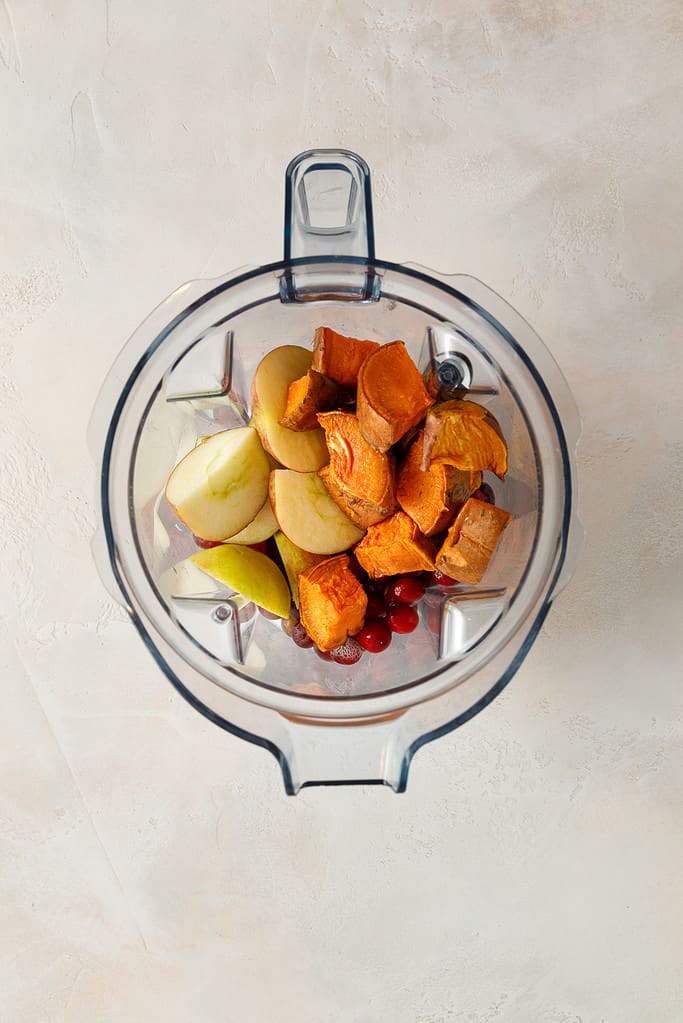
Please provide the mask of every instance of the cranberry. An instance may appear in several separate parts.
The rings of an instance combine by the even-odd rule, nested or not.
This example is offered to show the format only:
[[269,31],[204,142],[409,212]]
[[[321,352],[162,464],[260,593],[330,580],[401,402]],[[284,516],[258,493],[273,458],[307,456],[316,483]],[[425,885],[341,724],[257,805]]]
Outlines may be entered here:
[[385,617],[388,609],[386,603],[379,594],[371,593],[368,596],[368,601],[365,615],[367,619],[379,619]]
[[404,574],[388,585],[385,591],[385,598],[390,605],[398,603],[411,605],[416,603],[424,596],[425,586],[418,577]]
[[378,619],[368,619],[356,637],[360,645],[369,652],[374,653],[380,652],[388,647],[391,641],[392,636],[391,631],[387,624],[382,620]]
[[361,644],[356,639],[349,637],[343,644],[330,651],[331,657],[334,662],[344,665],[351,665],[357,663],[361,658],[363,651]]
[[495,505],[495,496],[492,487],[487,483],[482,483],[480,487],[471,495],[475,499],[483,501],[492,505]]
[[386,620],[387,624],[392,631],[398,633],[409,633],[415,630],[419,621],[419,616],[417,611],[412,605],[402,604],[396,604],[389,608]]
[[209,549],[221,545],[223,541],[218,541],[206,540],[199,537],[193,534],[193,538],[196,545],[201,548],[205,549]]
[[305,649],[314,645],[312,640],[301,623],[298,621],[291,627],[290,635],[295,644],[300,647]]
[[323,651],[315,645],[314,649],[316,654],[323,660],[328,661],[332,660],[331,653],[327,651]]
[[431,574],[431,584],[434,585],[444,587],[452,586],[457,584],[456,580],[437,569]]

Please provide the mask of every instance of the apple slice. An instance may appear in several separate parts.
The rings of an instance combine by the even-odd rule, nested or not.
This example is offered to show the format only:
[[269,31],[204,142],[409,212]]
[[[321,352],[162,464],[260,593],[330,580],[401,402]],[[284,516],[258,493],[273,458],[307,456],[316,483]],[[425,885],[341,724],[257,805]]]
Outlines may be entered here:
[[274,535],[278,528],[277,522],[273,513],[270,501],[268,497],[254,518],[244,528],[234,535],[224,539],[225,543],[237,543],[247,545],[261,543]]
[[220,541],[242,530],[257,515],[268,495],[270,464],[256,431],[250,427],[239,427],[212,435],[193,448],[175,467],[166,485],[166,498],[178,518],[200,539]]
[[305,551],[315,554],[329,555],[342,552],[360,540],[364,534],[362,530],[356,527],[329,495],[323,482],[316,472],[303,473],[285,469],[276,469],[271,473],[269,491],[272,507],[280,529],[291,542]]
[[294,431],[281,426],[279,422],[285,411],[289,384],[307,373],[311,366],[312,352],[300,346],[284,345],[271,350],[258,365],[252,381],[251,394],[252,405],[251,424],[258,432],[264,447],[282,466],[301,472],[316,471],[328,462],[329,457],[323,430],[317,427],[311,430]]
[[325,559],[325,555],[311,553],[294,544],[283,532],[279,531],[274,534],[274,539],[289,582],[293,600],[297,607],[299,606],[298,585],[298,577],[300,573],[305,571]]
[[224,544],[216,547],[200,551],[191,557],[191,561],[213,578],[270,612],[284,619],[289,616],[291,599],[289,587],[283,574],[276,564],[267,556],[248,547],[231,544]]

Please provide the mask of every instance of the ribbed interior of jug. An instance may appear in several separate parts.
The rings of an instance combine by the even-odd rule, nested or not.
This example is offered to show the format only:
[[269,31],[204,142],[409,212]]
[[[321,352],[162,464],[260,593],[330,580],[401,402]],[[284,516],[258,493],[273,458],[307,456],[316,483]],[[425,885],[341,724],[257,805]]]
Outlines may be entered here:
[[[551,585],[560,554],[565,522],[567,475],[560,448],[557,415],[539,373],[515,337],[463,293],[420,272],[378,262],[372,265],[379,278],[374,298],[362,302],[353,297],[358,265],[311,265],[309,301],[281,301],[283,265],[273,265],[215,285],[152,338],[125,386],[114,423],[116,441],[111,450],[108,499],[120,570],[140,616],[170,644],[188,666],[219,687],[275,709],[293,709],[292,697],[328,700],[333,716],[344,702],[390,697],[389,710],[438,695],[443,690],[464,682],[516,641]],[[356,665],[344,666],[319,658],[313,650],[298,648],[280,622],[262,616],[256,606],[208,577],[187,560],[198,548],[192,535],[171,510],[163,491],[172,468],[203,437],[250,421],[252,376],[264,354],[285,343],[311,348],[315,329],[323,324],[349,336],[386,342],[401,338],[422,372],[434,371],[434,355],[444,346],[471,372],[468,396],[494,413],[509,447],[508,471],[504,480],[485,473],[498,505],[511,513],[512,518],[480,584],[447,588],[429,587],[418,606],[420,625],[408,635],[395,634],[387,651],[365,654]]]

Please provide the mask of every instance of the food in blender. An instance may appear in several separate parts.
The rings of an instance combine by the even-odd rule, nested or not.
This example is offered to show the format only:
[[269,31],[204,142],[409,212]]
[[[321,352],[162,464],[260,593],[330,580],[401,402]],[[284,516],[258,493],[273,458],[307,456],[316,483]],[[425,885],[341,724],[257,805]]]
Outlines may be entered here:
[[238,544],[252,545],[261,543],[267,540],[276,533],[278,527],[269,497],[267,497],[262,507],[253,519],[239,532],[227,538],[223,542]]
[[[507,448],[500,426],[486,407],[464,398],[435,403],[403,341],[380,343],[346,337],[326,326],[315,330],[312,351],[296,344],[273,348],[258,364],[252,383],[251,424],[205,438],[173,469],[165,493],[178,518],[192,531],[201,550],[190,559],[205,572],[273,615],[281,616],[283,630],[302,648],[311,647],[325,659],[348,665],[356,663],[365,652],[378,653],[390,646],[392,635],[411,633],[420,623],[420,608],[430,594],[480,583],[511,514],[496,506],[495,495],[482,473],[491,472],[503,479],[507,469]],[[424,610],[425,627],[435,632],[433,600]]]
[[334,501],[359,528],[364,529],[383,520],[396,509],[394,459],[386,453],[378,451],[367,442],[361,432],[357,416],[350,412],[337,411],[318,414],[318,420],[325,432],[327,446],[329,453],[329,463],[319,470],[319,474]]
[[423,451],[422,468],[427,470],[433,463],[449,465],[462,470],[490,470],[503,479],[507,470],[507,447],[497,422],[491,413],[481,405],[468,400],[455,399],[432,406],[426,417],[423,439]]
[[364,623],[368,599],[366,593],[351,566],[351,560],[347,554],[340,554],[316,565],[300,574],[298,580],[300,621],[320,651],[329,652],[340,646],[351,636],[360,630]]
[[289,384],[308,372],[311,367],[312,352],[302,347],[293,345],[283,345],[273,349],[260,361],[253,378],[251,388],[252,411],[250,424],[258,433],[264,448],[283,467],[300,472],[315,472],[328,462],[328,454],[323,431],[320,427],[305,431],[289,429],[279,424],[285,412]]
[[189,452],[174,469],[168,480],[165,493],[169,504],[177,516],[194,534],[203,539],[219,541],[244,529],[259,512],[268,496],[270,465],[257,433],[253,428],[246,426],[221,432],[204,440]]
[[424,571],[432,571],[435,567],[436,546],[422,534],[417,525],[404,511],[399,510],[382,521],[368,528],[362,540],[356,545],[354,552],[358,561],[369,577],[373,579],[389,577],[400,574]]
[[412,427],[418,424],[434,401],[427,391],[421,374],[409,354],[403,341],[397,340],[381,346],[370,354],[362,364],[358,373],[356,408],[361,431],[366,440],[379,451],[387,451]]
[[315,472],[305,473],[287,469],[276,469],[271,472],[269,492],[272,506],[279,528],[293,543],[315,554],[331,555],[339,553],[351,547],[362,538],[363,533],[339,507],[328,492],[321,477]]
[[398,470],[396,491],[398,504],[414,521],[425,536],[436,535],[449,525],[456,510],[482,483],[481,471],[461,470],[441,462],[430,463],[426,469],[422,467],[424,440],[424,430],[420,430],[410,447]]
[[249,546],[234,544],[223,544],[209,549],[204,549],[191,556],[191,561],[208,574],[255,604],[280,618],[286,618],[289,614],[291,600],[289,586],[282,572],[271,558]]
[[366,358],[381,347],[378,342],[370,340],[362,340],[346,337],[325,326],[316,329],[314,336],[312,365],[315,370],[324,375],[341,387],[356,388],[359,371]]
[[288,387],[284,412],[279,422],[281,426],[293,431],[305,431],[318,427],[317,413],[334,408],[339,402],[339,390],[334,382],[314,369],[309,369],[305,375],[291,382]]
[[465,502],[449,529],[447,536],[436,557],[436,567],[463,583],[475,584],[480,582],[499,539],[511,517],[510,513],[487,502],[472,497]]

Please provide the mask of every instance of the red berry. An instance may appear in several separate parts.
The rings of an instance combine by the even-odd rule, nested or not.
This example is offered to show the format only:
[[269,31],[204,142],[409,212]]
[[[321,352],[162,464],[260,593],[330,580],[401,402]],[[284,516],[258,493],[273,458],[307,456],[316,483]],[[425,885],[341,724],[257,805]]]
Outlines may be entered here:
[[309,636],[304,627],[298,620],[291,628],[290,635],[296,645],[304,649],[313,646],[313,641]]
[[456,585],[457,581],[456,580],[437,569],[431,574],[431,584],[434,585],[445,587]]
[[314,649],[316,654],[323,660],[328,661],[332,660],[331,653],[327,651],[323,651],[315,645]]
[[331,651],[330,652],[332,660],[339,664],[346,665],[351,665],[357,663],[361,658],[363,651],[361,645],[356,639],[349,637],[344,643]]
[[265,541],[260,542],[248,545],[252,549],[260,553],[267,554],[267,542]]
[[205,549],[209,549],[221,545],[223,541],[218,541],[206,540],[199,537],[193,534],[194,543],[199,547]]
[[417,611],[412,605],[402,604],[396,604],[389,608],[386,620],[387,624],[392,631],[398,633],[410,633],[417,627],[419,620],[419,616]]
[[392,636],[391,631],[385,621],[378,619],[368,619],[356,637],[360,645],[369,652],[374,653],[380,652],[388,647],[391,641]]
[[399,577],[391,583],[389,583],[385,591],[385,598],[390,605],[398,603],[403,604],[412,604],[416,603],[424,596],[425,586],[417,576],[404,575]]
[[375,593],[370,593],[368,596],[368,601],[365,614],[367,619],[377,619],[385,617],[388,609],[387,606],[382,597]]

